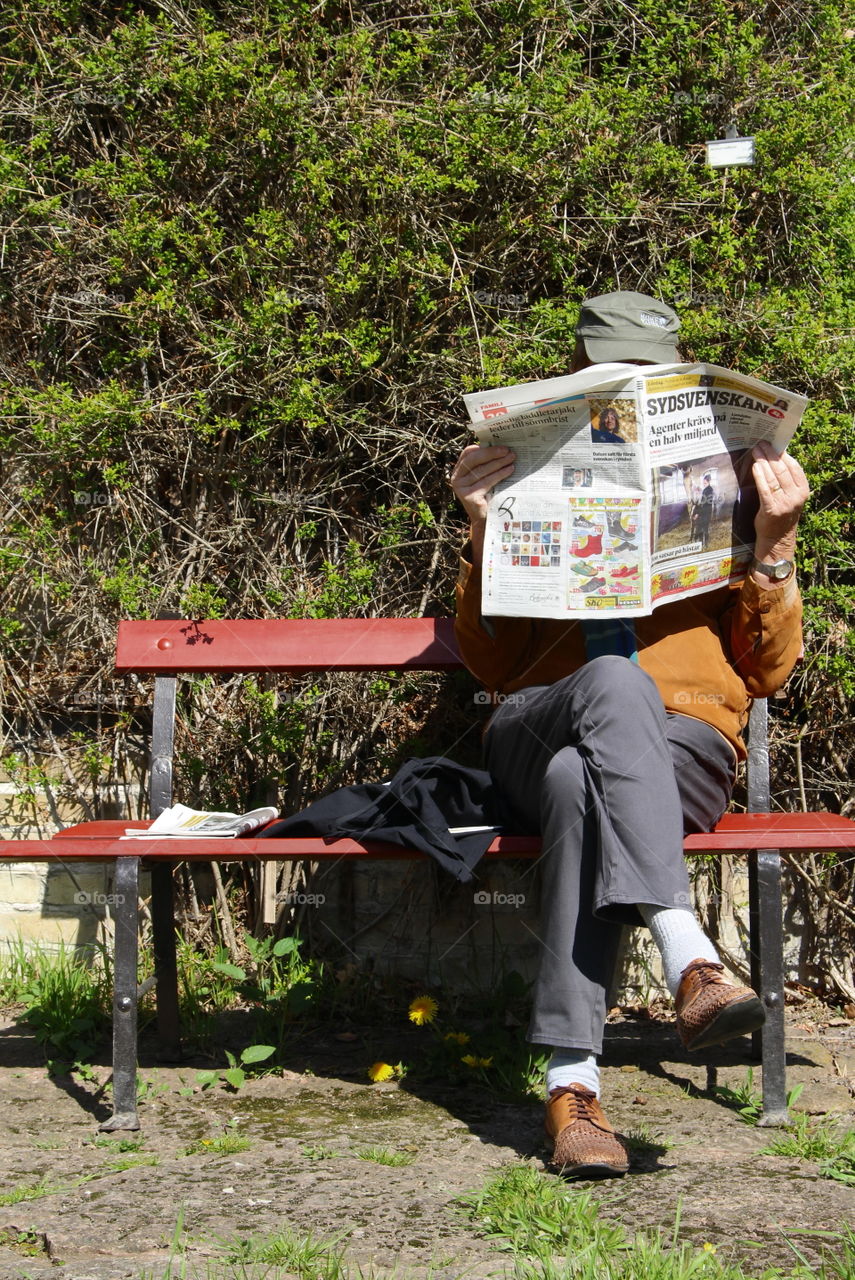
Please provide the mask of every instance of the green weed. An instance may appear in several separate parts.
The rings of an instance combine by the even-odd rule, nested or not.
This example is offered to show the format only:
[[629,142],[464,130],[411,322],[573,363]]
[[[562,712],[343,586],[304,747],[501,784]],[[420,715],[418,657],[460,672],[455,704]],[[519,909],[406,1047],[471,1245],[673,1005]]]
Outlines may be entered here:
[[112,1173],[121,1172],[137,1167],[146,1166],[156,1166],[159,1162],[159,1157],[151,1152],[137,1156],[130,1155],[124,1156],[118,1156],[106,1164],[107,1171]]
[[770,1154],[818,1162],[820,1175],[849,1185],[855,1185],[855,1128],[842,1128],[828,1117],[817,1121],[803,1113],[795,1117],[783,1133],[761,1149],[761,1154]]
[[[754,1087],[754,1070],[750,1067],[746,1070],[746,1077],[742,1084],[732,1087],[723,1085],[715,1086],[713,1091],[716,1097],[733,1107],[746,1123],[757,1124],[762,1112],[762,1096]],[[805,1086],[799,1083],[787,1092],[787,1107],[792,1107],[801,1095]]]
[[13,1228],[1,1228],[0,1233],[0,1247],[9,1249],[26,1257],[42,1257],[46,1252],[43,1240],[35,1231],[20,1231]]
[[199,1140],[186,1148],[184,1154],[188,1156],[199,1154],[211,1154],[224,1155],[240,1153],[249,1149],[251,1145],[250,1140],[237,1133],[227,1132],[214,1138]]
[[47,1181],[47,1175],[44,1175],[35,1182],[18,1184],[12,1191],[0,1194],[0,1206],[6,1206],[37,1199],[68,1189],[58,1184],[52,1184]]
[[413,1163],[414,1155],[381,1146],[359,1148],[355,1154],[361,1159],[392,1167],[402,1167]]
[[623,1136],[628,1146],[631,1151],[663,1153],[671,1149],[676,1145],[674,1141],[652,1131],[648,1125],[642,1124],[624,1131]]
[[291,1231],[284,1231],[268,1237],[249,1237],[223,1245],[227,1261],[232,1264],[261,1263],[282,1266],[302,1280],[346,1280],[344,1261],[344,1250],[339,1248],[340,1241],[346,1237],[346,1231],[326,1240],[310,1235],[300,1235]]
[[229,1064],[228,1068],[223,1070],[205,1070],[197,1073],[196,1078],[203,1090],[221,1081],[232,1090],[237,1091],[242,1087],[249,1075],[258,1074],[251,1069],[259,1064],[266,1061],[276,1052],[275,1046],[255,1044],[249,1046],[242,1051],[239,1058],[226,1049],[225,1054]]
[[116,1154],[139,1153],[145,1145],[144,1137],[126,1138],[112,1138],[100,1136],[93,1140],[92,1145],[97,1148],[109,1150]]
[[5,1002],[23,1004],[26,1008],[16,1017],[30,1028],[49,1056],[56,1055],[67,1069],[67,1063],[85,1061],[101,1046],[109,1028],[112,1002],[109,956],[105,948],[97,947],[87,958],[73,948],[63,946],[53,952],[39,946],[25,948],[22,943],[8,950],[0,967],[0,992]]
[[[590,1193],[544,1175],[529,1166],[511,1166],[490,1179],[483,1189],[460,1197],[460,1206],[497,1247],[514,1254],[514,1280],[751,1280],[741,1265],[720,1262],[715,1244],[706,1241],[701,1247],[679,1240],[680,1222],[679,1208],[672,1232],[648,1231],[629,1234],[623,1225],[601,1219],[598,1204]],[[806,1280],[810,1275],[820,1280],[851,1280],[855,1274],[855,1234],[847,1227],[841,1234],[829,1233],[827,1253],[818,1269],[784,1272],[775,1267],[764,1269],[761,1280]],[[798,1257],[798,1248],[789,1242]]]

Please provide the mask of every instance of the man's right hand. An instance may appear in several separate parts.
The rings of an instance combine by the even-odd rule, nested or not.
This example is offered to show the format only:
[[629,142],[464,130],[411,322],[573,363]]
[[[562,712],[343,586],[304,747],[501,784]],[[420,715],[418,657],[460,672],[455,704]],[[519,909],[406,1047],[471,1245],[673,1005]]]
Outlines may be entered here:
[[474,564],[480,564],[482,554],[487,511],[489,500],[496,485],[510,476],[513,472],[516,461],[516,454],[506,446],[490,445],[470,445],[463,450],[449,478],[450,485],[469,516]]

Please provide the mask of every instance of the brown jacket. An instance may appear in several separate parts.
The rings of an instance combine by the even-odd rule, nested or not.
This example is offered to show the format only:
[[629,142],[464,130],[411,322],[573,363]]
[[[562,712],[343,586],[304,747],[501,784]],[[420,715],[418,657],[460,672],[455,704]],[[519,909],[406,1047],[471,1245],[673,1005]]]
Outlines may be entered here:
[[[780,586],[763,590],[749,577],[740,585],[722,588],[658,607],[650,616],[635,619],[639,664],[655,681],[667,710],[702,719],[722,733],[733,745],[740,759],[747,755],[740,734],[746,724],[752,697],[766,697],[784,684],[801,653],[801,601],[794,576]],[[492,694],[504,695],[530,685],[549,685],[578,669],[586,660],[582,631],[576,622],[510,617],[481,618],[481,571],[462,557],[458,581],[456,634],[464,663]]]

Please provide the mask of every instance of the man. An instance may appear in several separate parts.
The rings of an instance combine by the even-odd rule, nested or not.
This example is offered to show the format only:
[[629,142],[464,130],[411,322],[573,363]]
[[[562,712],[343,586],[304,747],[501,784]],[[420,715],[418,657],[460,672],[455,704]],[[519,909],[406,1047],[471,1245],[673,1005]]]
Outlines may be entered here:
[[709,537],[709,533],[715,502],[715,492],[711,482],[711,474],[706,472],[703,476],[703,486],[692,514],[695,527],[693,534],[694,539],[700,542],[703,549],[707,548]]
[[[752,698],[769,695],[785,682],[801,649],[801,606],[793,569],[796,525],[810,490],[798,462],[762,443],[754,449],[753,472],[759,496],[754,561],[745,582],[659,607],[651,616],[617,624],[604,644],[602,623],[480,616],[481,568],[487,507],[493,488],[513,473],[515,458],[507,447],[472,445],[463,450],[449,481],[470,518],[470,538],[460,563],[457,634],[464,662],[491,692],[506,695],[484,735],[487,766],[525,830],[540,831],[543,837],[541,960],[528,1039],[553,1047],[548,1069],[546,1130],[553,1144],[551,1165],[572,1176],[619,1176],[628,1169],[627,1150],[600,1108],[597,1056],[601,1051],[607,1000],[623,924],[645,924],[653,934],[676,1007],[678,1032],[688,1049],[699,1049],[754,1030],[765,1020],[762,1005],[753,991],[726,981],[714,946],[704,935],[692,910],[682,846],[684,832],[711,829],[728,804],[737,765],[747,755],[741,738]],[[675,342],[680,320],[666,304],[645,295],[621,292],[590,299],[581,308],[571,372],[600,362],[663,363],[681,360]]]

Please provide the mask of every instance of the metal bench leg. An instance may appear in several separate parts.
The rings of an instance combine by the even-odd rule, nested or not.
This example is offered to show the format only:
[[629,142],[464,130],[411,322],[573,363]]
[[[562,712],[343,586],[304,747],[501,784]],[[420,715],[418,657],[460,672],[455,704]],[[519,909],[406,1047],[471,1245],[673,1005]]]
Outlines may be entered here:
[[138,907],[139,857],[122,855],[116,859],[114,920],[115,928],[113,1027],[113,1115],[100,1126],[103,1131],[139,1129],[136,1094],[137,1058],[137,1033]]
[[750,855],[749,872],[752,982],[762,999],[766,1014],[766,1022],[760,1033],[763,1093],[763,1106],[759,1126],[771,1127],[786,1124],[788,1119],[786,1081],[783,950],[783,908],[780,854],[778,850],[760,850]]
[[156,982],[157,1025],[163,1056],[169,1060],[177,1060],[180,1054],[180,1034],[177,963],[175,937],[174,912],[173,864],[157,862],[152,866],[152,924]]

